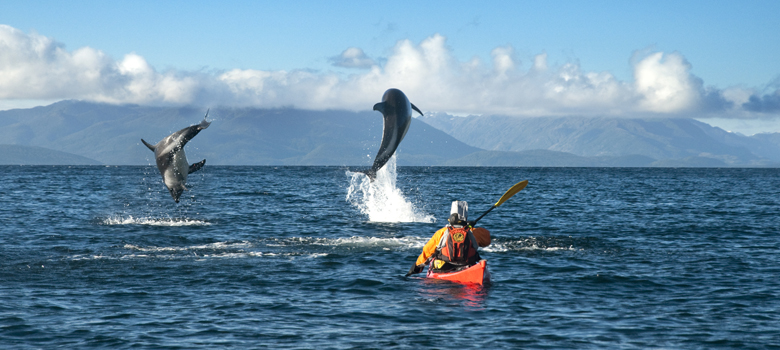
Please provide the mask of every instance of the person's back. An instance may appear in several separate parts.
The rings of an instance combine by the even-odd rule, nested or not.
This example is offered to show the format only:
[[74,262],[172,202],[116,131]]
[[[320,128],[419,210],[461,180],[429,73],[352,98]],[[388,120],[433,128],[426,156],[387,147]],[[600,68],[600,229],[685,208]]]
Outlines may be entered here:
[[450,221],[456,223],[447,226],[437,247],[431,267],[436,271],[444,271],[457,270],[477,263],[481,259],[477,250],[478,244],[472,231],[466,223],[458,221],[456,217]]

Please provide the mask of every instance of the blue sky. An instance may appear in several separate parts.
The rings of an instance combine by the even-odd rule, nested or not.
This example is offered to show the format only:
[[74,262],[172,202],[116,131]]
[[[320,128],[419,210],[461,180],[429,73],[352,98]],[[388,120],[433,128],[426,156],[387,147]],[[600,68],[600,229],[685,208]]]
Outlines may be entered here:
[[143,1],[121,2],[91,1],[0,1],[0,109],[32,106],[65,99],[156,105],[213,105],[267,107],[293,106],[310,109],[370,109],[387,87],[402,88],[414,103],[425,111],[462,114],[668,116],[691,116],[743,133],[780,132],[780,1],[385,1],[381,2],[269,1]]

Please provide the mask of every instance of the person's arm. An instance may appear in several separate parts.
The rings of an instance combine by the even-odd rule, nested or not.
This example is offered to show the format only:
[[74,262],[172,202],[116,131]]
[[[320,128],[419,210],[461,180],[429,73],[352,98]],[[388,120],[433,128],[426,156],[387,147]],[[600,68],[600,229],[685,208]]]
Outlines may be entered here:
[[434,253],[442,236],[446,229],[446,227],[437,231],[426,244],[423,248],[423,250],[413,266],[410,269],[406,276],[422,272],[427,261]]
[[441,238],[446,229],[446,227],[437,231],[426,244],[423,248],[422,253],[418,257],[416,261],[415,265],[425,264],[428,259],[435,253],[436,249]]

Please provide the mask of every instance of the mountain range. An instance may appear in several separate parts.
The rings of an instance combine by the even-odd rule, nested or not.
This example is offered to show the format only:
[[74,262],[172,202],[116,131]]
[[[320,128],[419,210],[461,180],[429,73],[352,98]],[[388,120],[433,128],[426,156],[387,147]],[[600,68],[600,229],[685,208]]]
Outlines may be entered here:
[[780,162],[780,134],[760,134],[749,137],[741,134],[729,132],[694,119],[682,118],[647,118],[643,119],[608,117],[550,117],[522,118],[498,116],[480,116],[456,117],[444,114],[432,114],[418,119],[472,146],[487,150],[512,152],[539,149],[563,152],[585,157],[612,157],[643,156],[655,159],[653,165],[696,163],[701,165],[746,166],[769,166]]
[[[398,165],[527,166],[669,166],[673,167],[780,166],[780,134],[758,134],[750,137],[726,131],[692,119],[639,119],[595,117],[553,117],[521,118],[494,116],[457,117],[441,113],[432,113],[415,119],[397,152]],[[370,166],[379,146],[383,129],[381,113],[372,111],[356,112],[336,110],[314,111],[293,109],[213,108],[209,114],[210,127],[191,140],[185,149],[191,164],[204,158],[212,165],[311,165]],[[75,101],[63,101],[48,106],[0,111],[0,144],[13,145],[16,153],[12,158],[8,146],[0,149],[0,164],[20,164],[19,155],[30,165],[32,160],[68,164],[154,165],[153,154],[140,142],[141,138],[153,144],[175,131],[200,122],[206,110],[192,107],[152,107],[132,105],[115,105]],[[63,153],[44,156],[41,148]],[[82,158],[66,158],[64,152]]]
[[25,146],[0,144],[0,165],[99,165],[101,162],[88,158],[70,153],[34,146]]

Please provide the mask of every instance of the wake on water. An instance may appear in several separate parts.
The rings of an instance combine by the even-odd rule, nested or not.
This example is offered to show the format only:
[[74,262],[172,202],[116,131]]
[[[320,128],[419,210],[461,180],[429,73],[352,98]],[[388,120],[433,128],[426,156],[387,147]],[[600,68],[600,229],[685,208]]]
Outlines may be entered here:
[[368,216],[370,222],[421,222],[432,223],[436,221],[432,215],[422,212],[411,203],[396,186],[397,173],[396,168],[396,158],[394,154],[382,169],[377,172],[375,180],[372,182],[365,174],[347,171],[347,175],[350,176],[350,184],[347,191],[346,200],[360,210],[360,212]]
[[202,220],[183,218],[174,218],[166,217],[162,218],[150,217],[137,217],[129,216],[125,217],[121,216],[112,216],[102,220],[102,224],[107,225],[137,225],[160,226],[205,226],[211,224]]

